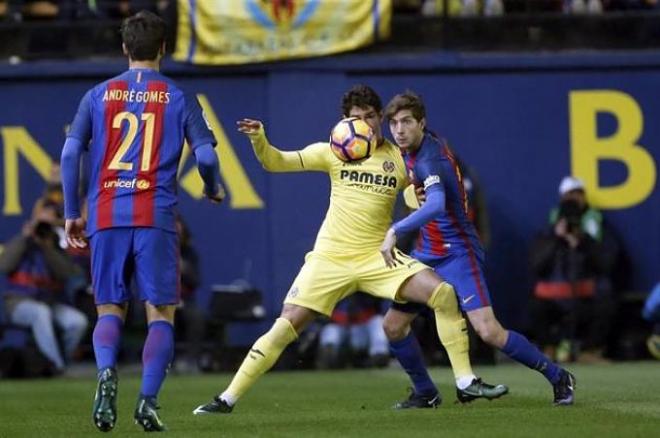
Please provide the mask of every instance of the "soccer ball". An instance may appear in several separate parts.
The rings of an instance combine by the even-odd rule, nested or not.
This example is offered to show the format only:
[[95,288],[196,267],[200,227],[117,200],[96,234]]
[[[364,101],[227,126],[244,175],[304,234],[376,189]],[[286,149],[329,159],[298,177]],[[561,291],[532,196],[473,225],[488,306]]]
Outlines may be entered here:
[[372,154],[375,149],[377,141],[375,136],[372,130],[366,122],[356,117],[349,117],[338,122],[332,130],[329,141],[332,152],[341,160],[347,162],[352,162],[362,160],[367,158]]

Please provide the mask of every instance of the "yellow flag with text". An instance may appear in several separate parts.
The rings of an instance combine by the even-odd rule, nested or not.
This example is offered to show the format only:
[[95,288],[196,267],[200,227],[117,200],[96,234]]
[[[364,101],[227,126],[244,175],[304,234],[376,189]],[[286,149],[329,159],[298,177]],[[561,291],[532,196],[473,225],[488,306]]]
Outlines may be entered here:
[[392,0],[178,0],[179,12],[176,48],[173,56],[175,60],[189,63],[214,65],[250,63],[325,55],[352,50],[389,37],[392,11]]

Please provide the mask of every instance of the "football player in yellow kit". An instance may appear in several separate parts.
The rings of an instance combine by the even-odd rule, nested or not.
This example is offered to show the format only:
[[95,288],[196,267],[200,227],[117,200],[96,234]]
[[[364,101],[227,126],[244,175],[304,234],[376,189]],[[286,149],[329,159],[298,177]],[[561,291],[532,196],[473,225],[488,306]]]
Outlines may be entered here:
[[[306,255],[305,262],[286,296],[281,314],[269,331],[255,342],[227,389],[210,402],[195,409],[193,414],[230,413],[237,401],[276,361],[288,344],[294,341],[309,323],[320,314],[329,316],[338,301],[359,290],[381,298],[402,302],[411,301],[426,304],[435,312],[438,334],[448,354],[456,378],[473,379],[487,398],[490,392],[506,392],[506,387],[488,385],[475,378],[469,361],[466,323],[460,312],[453,287],[445,282],[424,264],[394,249],[390,263],[386,263],[380,251],[381,243],[391,223],[396,195],[408,185],[405,163],[397,146],[382,137],[382,105],[379,97],[369,86],[357,85],[350,89],[342,98],[342,113],[344,117],[357,117],[368,123],[378,140],[378,146],[370,157],[359,162],[346,163],[333,154],[327,142],[314,143],[298,151],[282,151],[269,144],[262,122],[246,118],[237,122],[239,131],[247,135],[257,157],[267,171],[282,172],[320,171],[328,174],[331,181],[330,205],[312,251]],[[433,408],[440,403],[440,395],[430,402]]]

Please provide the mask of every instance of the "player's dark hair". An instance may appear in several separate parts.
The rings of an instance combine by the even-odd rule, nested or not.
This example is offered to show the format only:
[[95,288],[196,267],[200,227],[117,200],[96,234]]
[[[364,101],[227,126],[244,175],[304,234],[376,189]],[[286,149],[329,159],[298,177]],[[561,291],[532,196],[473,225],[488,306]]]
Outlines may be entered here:
[[426,115],[425,106],[420,96],[410,90],[406,90],[405,92],[394,96],[387,105],[385,109],[385,116],[388,121],[392,119],[396,113],[402,110],[410,110],[413,116],[417,121],[421,121]]
[[151,61],[156,59],[165,39],[166,25],[163,19],[151,12],[143,10],[132,16],[125,19],[120,30],[123,42],[129,55],[130,59],[137,61]]
[[343,116],[348,117],[351,109],[355,106],[361,108],[365,108],[369,106],[373,107],[379,114],[382,110],[382,103],[380,98],[376,92],[371,87],[360,84],[356,84],[343,95],[341,106]]

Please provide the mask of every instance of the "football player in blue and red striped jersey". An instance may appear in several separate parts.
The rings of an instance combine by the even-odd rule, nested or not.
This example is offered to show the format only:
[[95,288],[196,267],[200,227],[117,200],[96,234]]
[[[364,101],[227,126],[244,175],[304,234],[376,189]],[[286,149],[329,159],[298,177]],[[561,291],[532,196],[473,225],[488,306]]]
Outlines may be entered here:
[[[426,129],[425,107],[420,97],[411,92],[396,95],[386,107],[385,114],[391,133],[402,152],[413,185],[424,188],[426,200],[422,206],[409,216],[393,224],[384,239],[381,251],[388,265],[394,261],[394,248],[398,236],[413,231],[420,230],[419,240],[411,255],[434,268],[437,273],[453,285],[458,297],[458,301],[477,333],[483,341],[498,349],[511,358],[543,374],[553,386],[555,405],[568,405],[573,403],[575,380],[570,373],[561,368],[544,355],[520,333],[504,329],[495,317],[483,272],[484,252],[475,228],[468,216],[467,198],[460,171],[455,158],[446,141]],[[385,330],[391,341],[392,350],[396,356],[414,362],[414,342],[405,342],[411,335],[408,327],[419,311],[409,304],[394,303],[385,318]],[[457,395],[461,402],[473,400],[475,395],[461,390],[461,385],[459,381]],[[429,378],[428,382],[419,382],[419,387],[434,387]],[[403,365],[407,371],[412,366]],[[409,373],[414,381],[415,375]]]
[[[66,234],[71,247],[85,247],[89,241],[91,249],[92,281],[98,315],[93,341],[99,375],[93,415],[94,424],[103,431],[112,430],[116,421],[117,374],[115,369],[121,330],[134,284],[145,307],[149,326],[143,352],[143,379],[135,415],[136,421],[148,431],[166,429],[157,413],[156,399],[173,354],[173,318],[180,294],[178,241],[175,224],[175,207],[177,203],[177,170],[185,139],[195,155],[205,188],[205,194],[212,202],[221,202],[225,192],[220,184],[218,162],[214,149],[216,141],[194,95],[187,94],[172,81],[159,72],[160,61],[165,51],[165,23],[156,15],[143,11],[125,20],[121,29],[124,53],[129,57],[129,70],[92,88],[83,96],[63,148],[61,161],[65,201]],[[89,154],[90,176],[87,198],[88,218],[81,217],[78,196],[80,158],[84,150]]]

